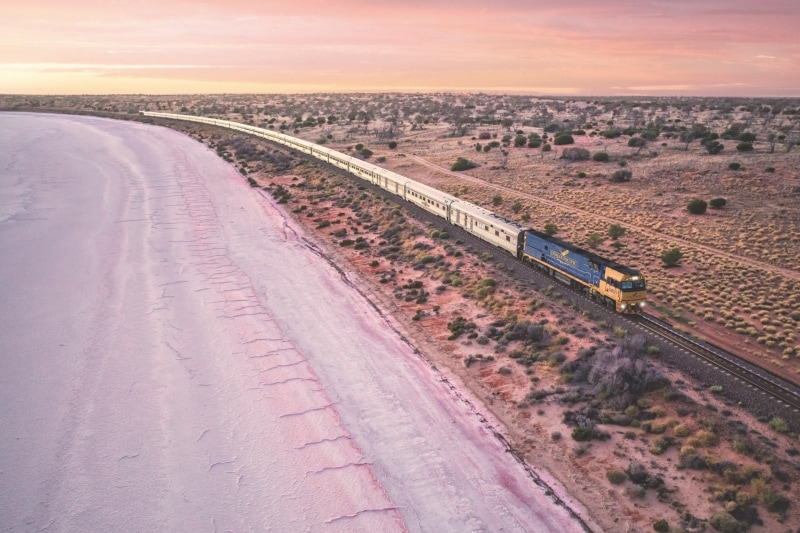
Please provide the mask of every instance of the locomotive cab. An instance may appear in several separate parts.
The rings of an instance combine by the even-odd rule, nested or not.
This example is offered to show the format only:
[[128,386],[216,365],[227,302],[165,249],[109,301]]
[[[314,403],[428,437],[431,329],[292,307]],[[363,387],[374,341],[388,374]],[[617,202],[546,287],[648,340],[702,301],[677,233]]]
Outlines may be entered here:
[[605,277],[600,283],[600,292],[615,302],[616,311],[620,313],[633,314],[641,312],[645,304],[646,298],[646,281],[639,271],[624,267],[616,267],[608,266],[605,270]]

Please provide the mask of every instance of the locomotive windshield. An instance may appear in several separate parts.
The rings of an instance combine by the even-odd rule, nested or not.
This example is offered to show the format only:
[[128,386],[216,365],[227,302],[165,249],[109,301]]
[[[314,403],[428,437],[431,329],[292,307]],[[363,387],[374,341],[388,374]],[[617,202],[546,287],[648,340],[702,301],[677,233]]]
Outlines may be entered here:
[[624,281],[620,282],[620,288],[624,291],[636,291],[645,290],[646,286],[644,280],[637,280],[635,281]]

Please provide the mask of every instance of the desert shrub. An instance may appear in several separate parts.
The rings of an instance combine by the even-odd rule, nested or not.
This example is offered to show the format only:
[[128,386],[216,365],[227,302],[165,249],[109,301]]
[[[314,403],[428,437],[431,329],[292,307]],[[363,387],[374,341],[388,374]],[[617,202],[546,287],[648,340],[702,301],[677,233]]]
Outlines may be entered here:
[[498,374],[504,375],[508,375],[512,374],[512,370],[510,367],[506,366],[501,366],[497,371]]
[[744,132],[739,135],[738,140],[739,140],[743,142],[748,142],[753,143],[756,139],[756,134],[749,132]]
[[470,169],[476,167],[477,165],[465,158],[459,157],[455,163],[451,166],[451,170],[456,171],[461,171]]
[[611,178],[611,182],[618,183],[627,182],[631,180],[632,176],[632,171],[628,169],[620,169],[613,173]]
[[687,206],[687,210],[692,214],[696,214],[697,215],[705,213],[708,205],[704,200],[698,199],[692,199]]
[[574,144],[574,138],[568,133],[560,133],[555,136],[553,143],[556,145],[563,145]]
[[516,147],[520,147],[525,146],[526,142],[527,144],[527,138],[523,135],[519,135],[519,134],[515,136],[514,141],[514,146]]
[[769,422],[770,428],[779,433],[787,433],[789,429],[788,425],[787,425],[786,421],[779,417],[773,417]]
[[563,159],[567,159],[571,161],[575,161],[588,160],[590,157],[590,152],[586,149],[578,147],[570,147],[563,150],[561,158]]
[[711,207],[715,209],[719,209],[725,206],[727,202],[728,201],[724,198],[714,198],[709,201],[710,208]]
[[551,439],[554,441],[558,441],[560,440],[562,436],[560,432],[558,431],[554,431],[551,435]]
[[620,137],[622,134],[621,130],[615,129],[610,129],[608,130],[604,130],[601,134],[604,138],[611,139]]
[[642,147],[646,144],[647,140],[645,138],[641,137],[631,137],[627,143],[628,147],[634,147],[638,148]]
[[487,140],[491,138],[491,134],[488,132],[481,132],[478,137],[479,139],[483,140]]
[[447,328],[450,330],[451,334],[448,340],[454,340],[466,331],[476,329],[477,325],[473,322],[468,321],[463,317],[456,317],[455,319],[447,324]]
[[709,517],[709,524],[716,530],[721,533],[742,533],[748,529],[746,525],[741,523],[734,517],[726,511],[720,511]]
[[552,150],[552,146],[550,144],[546,143],[544,144],[543,144],[541,149],[543,153],[544,152],[548,152]]
[[670,531],[670,527],[668,521],[664,519],[659,519],[653,523],[653,528],[655,532],[662,533],[667,533]]
[[558,232],[558,228],[556,224],[547,222],[544,226],[544,232],[548,235],[554,235]]
[[709,154],[719,154],[724,148],[723,144],[716,140],[710,140],[704,145]]
[[739,142],[736,147],[737,151],[742,152],[748,152],[753,150],[753,144],[750,142]]
[[541,139],[532,139],[534,140],[529,140],[527,146],[530,148],[536,148],[540,147],[542,143]]
[[663,253],[661,257],[664,266],[669,267],[676,266],[679,262],[683,255],[679,248],[675,247],[668,250]]
[[492,199],[492,204],[495,206],[499,206],[502,204],[503,200],[502,195],[498,194],[495,194]]
[[604,240],[603,236],[596,232],[592,232],[587,235],[587,243],[590,248],[597,248]]
[[729,162],[728,168],[729,170],[733,170],[735,171],[740,169],[741,168],[741,164],[737,162],[731,162],[730,164]]
[[611,238],[615,240],[622,236],[626,232],[626,228],[623,227],[619,224],[611,224],[608,229],[608,233]]
[[397,147],[398,143],[395,141],[391,141],[388,143],[388,147],[391,149],[395,149]]
[[609,154],[606,152],[603,151],[599,152],[595,152],[592,156],[592,160],[596,161],[597,162],[605,162],[609,161]]
[[628,478],[624,471],[617,469],[609,469],[606,474],[608,481],[613,484],[621,484]]
[[587,427],[577,427],[573,429],[571,435],[572,439],[576,441],[587,441],[592,439],[593,433],[592,429]]

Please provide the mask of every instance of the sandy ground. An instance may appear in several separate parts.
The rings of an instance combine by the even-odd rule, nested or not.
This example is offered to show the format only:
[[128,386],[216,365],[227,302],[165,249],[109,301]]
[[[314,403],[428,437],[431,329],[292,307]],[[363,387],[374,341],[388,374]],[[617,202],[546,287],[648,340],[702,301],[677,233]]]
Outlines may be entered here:
[[[398,333],[403,326],[380,312],[354,286],[354,278],[342,275],[269,198],[254,194],[232,168],[188,138],[165,129],[88,118],[2,115],[0,168],[3,196],[0,211],[0,297],[0,350],[7,366],[0,379],[0,513],[7,531],[237,530],[247,531],[579,531],[584,527],[541,486],[495,435],[501,425],[459,381],[435,369]],[[570,501],[554,481],[550,487]],[[598,527],[575,505],[594,530]]]

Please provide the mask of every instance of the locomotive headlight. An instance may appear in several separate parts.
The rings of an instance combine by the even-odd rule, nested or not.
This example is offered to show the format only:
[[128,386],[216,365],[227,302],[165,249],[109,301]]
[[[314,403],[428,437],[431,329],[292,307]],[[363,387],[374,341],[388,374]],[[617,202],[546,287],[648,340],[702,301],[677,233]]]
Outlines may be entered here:
[[626,309],[627,305],[628,304],[622,303],[621,305],[621,309],[624,309],[622,310]]

